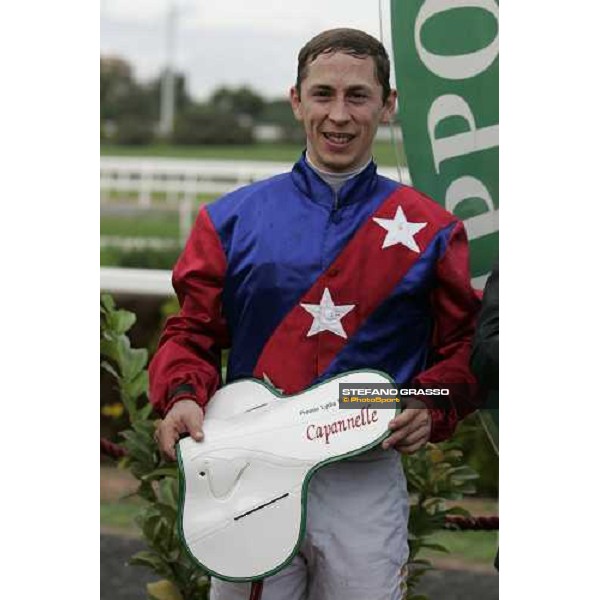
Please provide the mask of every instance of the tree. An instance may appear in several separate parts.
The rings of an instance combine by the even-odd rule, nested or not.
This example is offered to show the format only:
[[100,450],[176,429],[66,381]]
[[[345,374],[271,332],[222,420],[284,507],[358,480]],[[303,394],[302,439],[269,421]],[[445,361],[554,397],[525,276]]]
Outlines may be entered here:
[[209,144],[248,144],[254,141],[251,127],[241,125],[238,120],[233,114],[216,110],[213,106],[196,105],[191,107],[185,112],[176,117],[173,135],[173,142],[180,144],[196,145]]
[[118,57],[100,57],[100,97],[101,121],[116,119],[121,111],[123,102],[133,93],[136,86],[131,67],[126,61]]
[[258,119],[264,108],[265,102],[263,98],[247,86],[243,86],[237,89],[224,87],[218,88],[212,95],[209,100],[209,104],[221,112],[231,113],[239,117],[250,117],[253,121]]
[[305,141],[305,133],[302,125],[295,119],[289,100],[287,98],[284,98],[266,102],[260,118],[260,123],[280,126],[281,133],[281,139],[286,142],[301,143]]
[[101,57],[100,106],[101,132],[104,136],[120,144],[132,144],[139,145],[151,142],[154,134],[154,115],[157,111],[153,104],[153,99],[147,87],[136,82],[132,69],[128,62],[118,57]]
[[[161,75],[145,83],[140,83],[135,78],[133,70],[129,63],[120,57],[110,56],[101,57],[101,81],[100,89],[101,111],[100,115],[103,132],[113,131],[111,139],[121,144],[145,144],[153,140],[156,123],[160,117]],[[185,76],[180,73],[175,73],[175,110],[177,114],[187,110],[193,103],[187,91]]]

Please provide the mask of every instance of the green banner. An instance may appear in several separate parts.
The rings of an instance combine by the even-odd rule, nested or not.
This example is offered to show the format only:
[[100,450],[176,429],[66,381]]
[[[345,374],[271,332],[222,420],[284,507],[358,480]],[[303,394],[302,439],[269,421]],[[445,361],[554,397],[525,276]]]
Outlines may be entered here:
[[471,256],[471,272],[476,286],[481,287],[498,254],[498,215],[499,201],[498,164],[499,151],[498,62],[498,2],[491,0],[391,0],[393,52],[399,100],[399,111],[404,143],[412,184],[463,220],[470,240]]

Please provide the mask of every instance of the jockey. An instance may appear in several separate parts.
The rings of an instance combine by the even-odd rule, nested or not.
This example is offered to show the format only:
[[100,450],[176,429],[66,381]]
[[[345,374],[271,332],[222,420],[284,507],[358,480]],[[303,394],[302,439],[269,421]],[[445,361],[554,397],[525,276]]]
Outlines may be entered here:
[[[398,94],[389,84],[390,63],[383,45],[368,34],[354,29],[332,29],[315,36],[299,52],[296,84],[290,90],[291,108],[306,131],[306,148],[290,172],[239,189],[202,208],[172,277],[181,309],[168,320],[150,367],[150,399],[164,417],[156,434],[161,451],[173,460],[176,440],[185,433],[202,440],[203,409],[221,384],[221,351],[228,348],[227,382],[250,377],[262,379],[285,394],[294,394],[343,372],[367,368],[386,372],[399,384],[471,384],[475,381],[469,369],[471,340],[480,303],[470,283],[467,237],[461,221],[419,191],[379,175],[371,153],[378,124],[391,121]],[[441,441],[452,435],[458,420],[476,408],[473,397],[468,394],[441,401],[426,397],[408,400],[407,409],[389,421],[390,435],[381,446],[356,457],[325,466],[313,475],[308,489],[306,534],[295,558],[283,569],[264,581],[263,600],[401,600],[405,589],[409,506],[406,482],[397,452],[414,453],[429,441]],[[247,600],[251,585],[212,579],[211,600]]]

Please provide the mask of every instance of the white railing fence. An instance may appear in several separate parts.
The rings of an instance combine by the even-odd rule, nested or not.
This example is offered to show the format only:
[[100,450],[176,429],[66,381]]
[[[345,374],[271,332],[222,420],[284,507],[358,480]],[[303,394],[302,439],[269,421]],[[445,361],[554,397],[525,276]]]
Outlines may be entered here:
[[[126,204],[139,210],[176,210],[179,214],[179,243],[182,248],[189,234],[198,206],[198,196],[202,194],[221,195],[247,184],[289,171],[291,167],[289,163],[254,161],[187,160],[181,159],[159,158],[102,157],[100,170],[101,196],[101,208],[108,211],[112,205]],[[155,295],[171,295],[170,271],[160,271],[102,268],[101,289],[117,293],[137,293]],[[106,237],[100,241],[107,245],[118,245],[128,248],[153,247],[172,247],[174,241],[156,239],[148,240],[141,238],[119,238]],[[398,169],[391,167],[380,167],[378,172],[398,181]],[[488,275],[473,279],[475,288],[482,289]],[[405,183],[411,183],[407,168],[401,168],[401,180]]]
[[[165,208],[179,211],[179,231],[180,243],[184,243],[190,231],[197,208],[198,196],[202,194],[219,195],[227,193],[247,184],[289,171],[291,167],[290,163],[257,161],[234,161],[123,157],[102,157],[100,167],[101,207],[107,207],[112,203],[125,201],[136,206],[140,209]],[[378,169],[382,175],[398,180],[398,171],[394,168],[384,167]],[[402,169],[402,181],[409,182],[409,177],[407,169]]]

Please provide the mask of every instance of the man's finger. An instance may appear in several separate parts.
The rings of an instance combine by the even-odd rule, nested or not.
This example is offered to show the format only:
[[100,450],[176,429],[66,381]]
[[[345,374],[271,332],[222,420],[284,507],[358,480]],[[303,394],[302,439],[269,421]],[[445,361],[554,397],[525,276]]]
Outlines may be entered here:
[[403,454],[413,454],[421,448],[426,444],[427,440],[424,438],[415,443],[408,446],[402,446],[398,447],[398,446],[395,447],[397,451]]
[[417,450],[428,441],[429,433],[428,429],[425,427],[419,427],[418,429],[409,433],[404,430],[395,432],[383,442],[382,447],[386,449],[393,447],[398,451],[404,453],[412,453]]
[[395,417],[389,422],[388,426],[390,430],[395,430],[403,427],[408,425],[412,423],[416,420],[422,418],[426,418],[426,414],[427,409],[417,409],[410,408],[402,411],[399,415]]
[[427,429],[424,427],[420,427],[420,428],[406,435],[393,445],[398,450],[404,447],[408,447],[419,443],[427,438]]
[[397,431],[396,431],[391,435],[383,441],[382,445],[383,449],[387,449],[391,447],[394,447],[405,438],[410,433],[405,430],[407,429],[402,429]]
[[175,461],[175,444],[179,436],[173,424],[164,422],[161,425],[161,430],[159,436],[159,448],[164,457],[171,461]]
[[402,422],[403,421],[398,422],[399,417],[397,417],[389,423],[388,427],[393,433],[383,441],[382,446],[385,449],[396,445],[400,441],[410,434],[417,430],[419,428],[419,424],[413,420]]
[[398,416],[391,420],[388,426],[393,433],[381,444],[384,449],[392,447],[399,449],[399,445],[405,448],[411,447],[423,437],[427,442],[430,430],[429,421],[429,414],[427,409],[407,409]]
[[176,403],[167,417],[171,416],[174,420],[179,434],[189,433],[195,441],[200,441],[203,439],[202,427],[204,414],[202,409],[194,400],[185,399]]
[[202,424],[203,421],[202,416],[202,411],[191,413],[186,413],[181,416],[181,423],[183,427],[183,430],[180,429],[180,433],[188,432],[195,441],[200,441],[203,439]]
[[168,448],[164,450],[163,454],[167,460],[171,461],[175,461],[176,459],[176,454],[175,452],[174,441],[173,444]]
[[194,401],[183,400],[175,404],[174,408],[167,414],[164,420],[160,422],[155,436],[160,451],[165,458],[172,461],[176,460],[175,446],[177,442],[183,434],[189,433],[193,439],[199,442],[203,439],[202,425],[203,423],[203,411]]
[[395,417],[389,422],[388,426],[390,430],[395,430],[400,428],[408,424],[413,419],[413,415],[407,414],[407,411],[403,411],[401,414]]
[[428,415],[412,416],[410,420],[398,423],[399,422],[395,419],[389,423],[388,427],[393,434],[388,440],[392,438],[399,440],[404,438],[426,425]]
[[405,429],[397,431],[384,440],[382,445],[384,449],[392,447],[396,447],[400,444],[407,443],[413,443],[413,441],[422,435],[422,432],[419,432],[419,429],[408,431]]
[[160,452],[166,460],[172,461],[176,459],[175,448],[175,444],[179,438],[179,429],[176,420],[172,416],[168,415],[165,419],[159,423],[155,435],[155,439]]

